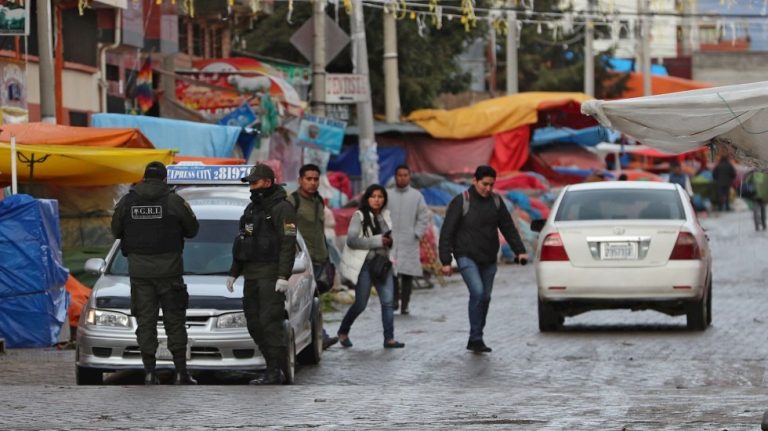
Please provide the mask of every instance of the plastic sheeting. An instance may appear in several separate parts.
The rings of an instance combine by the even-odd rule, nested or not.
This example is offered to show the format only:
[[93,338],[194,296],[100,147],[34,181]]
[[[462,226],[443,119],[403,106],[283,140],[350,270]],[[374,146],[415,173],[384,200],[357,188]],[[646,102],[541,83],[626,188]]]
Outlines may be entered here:
[[66,319],[69,296],[64,287],[68,277],[68,271],[63,267],[58,222],[58,203],[53,200],[37,200],[27,195],[14,195],[0,201],[0,283],[0,336],[4,337],[9,347],[37,347],[50,346],[57,341],[61,327]]
[[149,138],[156,148],[171,149],[178,150],[179,154],[185,156],[212,157],[231,157],[242,128],[238,127],[217,125],[178,120],[143,116],[119,114],[93,114],[92,123],[94,127],[104,128],[127,127],[140,129],[143,134]]
[[151,149],[155,147],[139,130],[132,128],[95,128],[68,126],[44,123],[27,123],[25,124],[4,124],[0,133],[0,141],[9,143],[12,136],[16,137],[17,144],[40,145],[65,145],[134,148],[144,148]]
[[487,137],[514,129],[524,125],[535,124],[538,120],[538,111],[563,108],[573,104],[579,104],[592,98],[584,93],[568,92],[527,92],[486,100],[468,107],[464,107],[451,110],[439,110],[425,109],[412,112],[407,119],[427,130],[430,135],[437,138],[461,139]]
[[[377,146],[378,161],[379,167],[379,184],[386,184],[389,179],[393,177],[397,166],[406,162],[406,154],[404,149],[399,147],[387,147]],[[329,171],[341,171],[352,177],[357,176],[361,176],[361,167],[359,159],[359,146],[355,145],[348,148],[337,156],[332,156],[327,166]]]
[[[50,183],[69,186],[98,186],[131,183],[138,181],[142,178],[146,165],[152,161],[160,161],[168,165],[172,160],[172,152],[168,150],[139,148],[122,148],[64,145],[17,145],[18,158],[37,161],[31,167],[26,163],[17,163],[18,182]],[[0,143],[0,183],[10,184],[11,161],[10,144]]]
[[595,126],[582,129],[574,129],[566,127],[544,127],[534,130],[530,143],[531,147],[535,147],[555,143],[571,143],[586,146],[595,146],[605,141],[614,142],[620,138],[620,133],[605,128],[601,126]]

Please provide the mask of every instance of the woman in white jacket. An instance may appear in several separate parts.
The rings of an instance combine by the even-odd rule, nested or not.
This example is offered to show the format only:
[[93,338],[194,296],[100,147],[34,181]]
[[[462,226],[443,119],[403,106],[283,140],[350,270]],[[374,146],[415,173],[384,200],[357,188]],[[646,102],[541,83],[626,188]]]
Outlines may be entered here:
[[354,321],[367,307],[372,285],[375,285],[380,299],[385,348],[401,348],[405,345],[394,339],[394,290],[391,266],[385,274],[374,275],[371,270],[373,261],[378,255],[389,259],[389,252],[392,246],[391,229],[391,222],[388,211],[384,209],[387,202],[387,192],[381,185],[375,184],[368,187],[361,200],[360,206],[351,219],[340,267],[341,276],[355,283],[355,301],[343,318],[338,334],[340,344],[345,347],[352,347],[348,334]]

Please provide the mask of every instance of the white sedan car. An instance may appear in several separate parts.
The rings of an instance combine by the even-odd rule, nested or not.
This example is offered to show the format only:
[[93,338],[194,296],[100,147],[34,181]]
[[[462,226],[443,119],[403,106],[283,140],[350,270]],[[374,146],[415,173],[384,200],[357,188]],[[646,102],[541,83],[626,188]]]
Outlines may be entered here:
[[686,314],[689,329],[704,331],[711,321],[711,292],[712,288],[711,257],[707,238],[684,190],[675,184],[646,182],[612,181],[580,184],[565,187],[556,200],[548,220],[533,221],[532,229],[540,231],[535,268],[537,281],[539,329],[543,331],[555,331],[562,325],[565,319],[595,309],[655,310],[673,316]]

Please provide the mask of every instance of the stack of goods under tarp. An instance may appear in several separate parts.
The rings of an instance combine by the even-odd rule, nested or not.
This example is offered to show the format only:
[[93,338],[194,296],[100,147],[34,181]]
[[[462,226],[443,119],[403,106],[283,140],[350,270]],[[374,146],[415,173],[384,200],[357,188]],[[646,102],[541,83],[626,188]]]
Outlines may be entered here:
[[59,233],[57,202],[52,200],[38,200],[26,195],[14,195],[0,201],[0,283],[0,338],[4,338],[9,347],[38,347],[51,346],[57,342],[62,325],[66,319],[69,296],[64,287],[68,277],[68,271],[63,267]]

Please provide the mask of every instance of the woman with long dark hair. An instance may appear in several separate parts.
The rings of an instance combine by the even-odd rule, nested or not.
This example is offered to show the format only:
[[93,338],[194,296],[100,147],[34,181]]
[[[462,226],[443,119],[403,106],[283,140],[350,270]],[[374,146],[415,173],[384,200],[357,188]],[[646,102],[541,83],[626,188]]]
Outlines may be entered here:
[[343,318],[338,334],[340,344],[345,347],[352,347],[348,334],[355,320],[366,308],[370,296],[371,288],[374,284],[380,298],[385,348],[402,348],[405,344],[394,340],[394,290],[391,264],[387,265],[389,261],[389,252],[392,246],[391,229],[391,221],[388,210],[385,209],[387,202],[387,192],[381,185],[375,184],[368,187],[361,199],[359,208],[351,218],[340,269],[341,276],[355,284],[355,301]]

